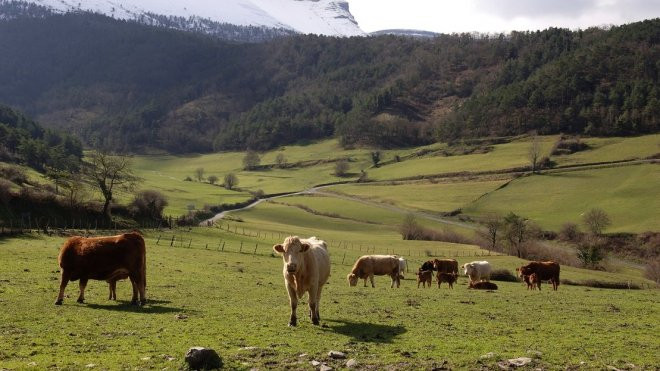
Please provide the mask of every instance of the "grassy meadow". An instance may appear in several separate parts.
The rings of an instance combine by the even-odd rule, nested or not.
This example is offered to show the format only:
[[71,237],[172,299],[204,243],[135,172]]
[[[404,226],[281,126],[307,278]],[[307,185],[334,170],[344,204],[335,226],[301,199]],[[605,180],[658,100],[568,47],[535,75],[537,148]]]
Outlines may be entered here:
[[[581,214],[592,207],[604,208],[614,222],[606,232],[640,232],[660,229],[660,173],[657,162],[595,169],[586,168],[564,169],[521,177],[508,173],[481,175],[473,173],[526,166],[530,139],[520,138],[480,154],[444,156],[437,151],[447,149],[445,144],[382,152],[383,166],[372,167],[370,149],[341,150],[336,140],[282,148],[261,154],[262,164],[272,164],[280,152],[297,167],[242,171],[243,152],[182,156],[136,156],[133,160],[134,172],[144,179],[140,189],[157,189],[170,200],[164,214],[179,215],[204,206],[245,201],[259,188],[268,194],[303,191],[322,183],[349,182],[264,201],[252,208],[232,212],[213,226],[144,231],[147,244],[148,305],[138,308],[129,306],[130,284],[122,280],[118,285],[118,302],[107,301],[107,283],[91,280],[86,293],[87,304],[76,304],[77,282],[70,283],[63,307],[53,306],[59,283],[58,248],[66,238],[33,233],[0,241],[0,304],[5,310],[0,311],[0,369],[179,369],[184,367],[183,354],[191,346],[209,346],[219,351],[228,369],[313,369],[313,359],[341,369],[345,361],[328,360],[327,351],[341,350],[365,369],[428,369],[441,366],[457,369],[494,369],[501,360],[519,357],[533,357],[532,368],[553,369],[567,368],[604,369],[608,367],[654,369],[660,364],[660,290],[643,277],[638,265],[618,265],[614,273],[561,266],[561,278],[575,281],[594,280],[641,285],[644,290],[615,290],[563,285],[555,293],[544,284],[542,292],[528,291],[520,282],[498,282],[497,292],[467,291],[467,278],[461,277],[454,289],[418,288],[412,271],[431,257],[453,257],[461,264],[474,260],[489,260],[495,269],[513,270],[525,262],[514,257],[491,253],[473,245],[443,242],[402,240],[398,228],[406,213],[415,213],[422,225],[471,237],[480,226],[442,214],[459,209],[468,216],[514,212],[537,221],[543,228],[556,229],[565,221],[579,222]],[[328,242],[332,264],[331,277],[322,294],[320,327],[313,327],[305,313],[306,298],[298,306],[299,327],[287,328],[289,307],[281,273],[282,259],[272,254],[272,246],[288,235],[316,236]],[[552,158],[560,165],[582,165],[597,162],[645,158],[657,152],[658,135],[634,138],[587,138],[591,150]],[[368,253],[401,255],[408,260],[410,269],[400,289],[389,289],[389,278],[377,277],[376,288],[348,287],[345,277],[356,258]],[[232,191],[205,182],[183,181],[200,167],[221,179],[229,172],[237,173],[240,189]],[[349,158],[349,176],[339,178],[333,174],[335,160]],[[557,136],[543,137],[543,151],[548,153]],[[364,169],[373,182],[353,183]],[[459,172],[474,172],[454,177],[431,176]],[[127,202],[132,196],[122,193],[120,201]],[[414,177],[434,179],[401,180]]]
[[[341,263],[345,252],[349,251],[351,261],[361,253],[354,245],[344,249],[331,242],[330,250],[333,267],[321,301],[321,327],[313,327],[305,314],[305,298],[298,307],[299,327],[287,328],[289,308],[281,274],[282,260],[269,254],[279,235],[248,237],[213,228],[186,230],[151,232],[147,234],[148,256],[148,304],[142,308],[129,306],[130,286],[125,280],[118,283],[118,302],[107,301],[107,283],[90,280],[86,294],[87,304],[76,304],[77,283],[70,283],[63,306],[53,306],[58,286],[57,249],[64,238],[33,235],[1,241],[0,259],[7,264],[0,265],[0,301],[7,310],[0,311],[0,363],[4,368],[115,369],[183,368],[183,356],[188,347],[200,345],[216,348],[229,369],[274,368],[311,369],[310,361],[318,360],[340,369],[345,361],[328,360],[328,350],[344,351],[362,367],[408,369],[430,368],[444,364],[454,368],[494,368],[500,359],[526,356],[534,359],[534,366],[548,368],[579,366],[594,369],[630,364],[651,369],[660,363],[657,334],[660,330],[660,292],[656,290],[610,290],[561,285],[559,291],[527,291],[521,283],[498,282],[498,292],[467,291],[465,278],[460,278],[454,289],[418,288],[409,273],[399,289],[389,289],[389,278],[377,277],[376,288],[348,287],[344,278],[350,269],[349,262]],[[498,268],[512,269],[521,262],[514,258],[490,256],[489,260]],[[577,279],[593,276],[593,272],[562,267],[562,278]],[[398,241],[396,245],[419,253],[430,246],[414,241]],[[258,251],[238,252],[240,240],[247,246],[259,240]],[[170,244],[172,232],[185,243],[192,239],[191,248]],[[618,274],[597,272],[610,280],[622,280]],[[220,239],[226,243],[224,251],[217,251]],[[376,253],[395,244],[378,245]],[[332,234],[332,226],[318,235]],[[457,257],[461,263],[473,257]]]

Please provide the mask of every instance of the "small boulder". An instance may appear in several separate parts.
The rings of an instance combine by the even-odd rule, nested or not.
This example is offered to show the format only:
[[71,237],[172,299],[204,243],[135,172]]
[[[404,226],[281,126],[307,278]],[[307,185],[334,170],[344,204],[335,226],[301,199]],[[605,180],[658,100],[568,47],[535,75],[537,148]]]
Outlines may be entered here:
[[313,366],[316,367],[322,364],[321,363],[321,362],[314,360],[313,360],[309,363]]
[[346,354],[342,352],[336,351],[329,351],[328,353],[328,357],[329,357],[332,359],[344,359],[346,358]]
[[223,362],[222,360],[215,350],[209,348],[199,347],[192,347],[186,352],[185,356],[185,360],[189,367],[194,370],[202,370],[217,369],[223,367]]
[[354,359],[349,359],[346,363],[346,367],[349,368],[353,368],[357,366],[358,364],[358,362]]
[[528,357],[520,357],[518,358],[505,360],[505,361],[498,362],[498,365],[501,369],[506,370],[513,368],[522,367],[527,365],[531,363],[532,359]]
[[323,366],[322,364],[319,370],[322,371],[329,371],[333,370],[333,368],[327,365],[323,364]]

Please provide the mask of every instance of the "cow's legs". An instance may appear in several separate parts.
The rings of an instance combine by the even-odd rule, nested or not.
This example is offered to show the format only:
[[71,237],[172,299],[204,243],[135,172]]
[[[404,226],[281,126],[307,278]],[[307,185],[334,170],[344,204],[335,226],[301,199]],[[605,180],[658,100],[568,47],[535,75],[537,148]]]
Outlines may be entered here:
[[320,301],[323,285],[320,285],[317,290],[316,301],[316,317],[319,322],[320,322]]
[[373,288],[375,288],[374,277],[374,275],[372,274],[370,274],[369,277],[372,287]]
[[109,299],[107,300],[116,300],[116,281],[111,280],[108,282],[109,286]]
[[318,296],[317,298],[318,291],[318,287],[311,287],[309,291],[309,312],[310,318],[313,324],[315,325],[319,325],[318,310]]
[[61,278],[60,287],[59,293],[55,303],[57,305],[61,305],[63,301],[64,293],[66,287],[70,278],[70,275],[68,271],[62,270],[61,274]]
[[136,305],[138,304],[137,299],[138,301],[138,285],[136,277],[133,276],[129,276],[130,282],[131,280],[133,294],[132,295],[131,305]]
[[365,277],[364,280],[364,287],[367,287],[367,283],[368,277]]
[[79,284],[80,292],[79,296],[77,300],[78,303],[84,303],[84,293],[88,280],[87,278],[81,278]]
[[[291,311],[290,318],[288,326],[293,327],[297,326],[297,320],[296,313],[297,305],[298,301],[297,294],[294,288],[285,281],[289,297]],[[310,297],[310,301],[311,303],[311,299]]]

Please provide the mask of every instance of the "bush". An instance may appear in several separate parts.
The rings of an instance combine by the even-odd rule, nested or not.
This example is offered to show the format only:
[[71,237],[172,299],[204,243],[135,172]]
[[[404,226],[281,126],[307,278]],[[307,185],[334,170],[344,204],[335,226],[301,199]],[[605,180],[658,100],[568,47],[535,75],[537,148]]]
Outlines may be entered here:
[[561,228],[559,232],[559,239],[563,241],[573,242],[577,242],[582,238],[582,234],[579,227],[576,223],[572,223],[564,223]]
[[570,138],[562,136],[555,144],[551,152],[552,155],[565,155],[570,154],[588,149],[589,147],[586,143],[582,142],[579,137]]
[[239,181],[237,177],[234,173],[227,173],[224,178],[224,182],[223,186],[228,190],[232,190],[238,185]]
[[12,182],[9,181],[4,179],[0,179],[0,201],[3,205],[7,206],[12,198],[13,196],[11,190],[12,186]]
[[211,175],[207,177],[208,182],[213,185],[220,179],[218,177],[214,175]]
[[163,210],[168,204],[166,197],[161,193],[154,190],[146,190],[138,193],[132,202],[129,207],[131,212],[136,215],[157,219],[161,219]]
[[257,153],[253,151],[248,151],[243,159],[243,163],[244,169],[249,171],[251,170],[255,170],[260,164],[261,159]]
[[447,242],[461,244],[475,244],[475,241],[451,230],[436,231],[422,226],[418,223],[415,214],[408,214],[404,219],[399,229],[400,234],[404,240],[414,240],[437,241]]
[[193,181],[191,180],[193,179],[189,176],[186,176],[184,179],[184,181],[189,182]]
[[642,288],[638,285],[630,282],[615,282],[596,280],[591,279],[587,280],[576,281],[565,279],[560,280],[561,284],[576,286],[584,286],[596,288],[615,289],[633,289],[637,290]]
[[496,269],[491,272],[490,278],[493,280],[500,281],[513,282],[517,282],[519,281],[518,277],[517,277],[508,270],[504,269]]
[[646,265],[644,273],[644,277],[657,283],[658,284],[660,284],[660,258],[656,258],[656,259],[650,262]]
[[588,267],[595,268],[599,266],[601,262],[605,259],[606,255],[604,248],[607,242],[604,238],[593,236],[592,237],[585,239],[578,244],[577,249],[577,257],[584,267]]
[[342,177],[346,176],[349,168],[349,163],[345,160],[340,160],[335,163],[334,174],[334,175],[338,177]]
[[587,212],[583,217],[583,222],[585,225],[593,235],[601,235],[602,233],[611,223],[610,217],[608,215],[604,210],[598,208],[594,208]]
[[0,178],[3,178],[9,181],[18,185],[22,185],[28,182],[28,178],[24,171],[18,167],[10,166],[4,166],[0,168]]

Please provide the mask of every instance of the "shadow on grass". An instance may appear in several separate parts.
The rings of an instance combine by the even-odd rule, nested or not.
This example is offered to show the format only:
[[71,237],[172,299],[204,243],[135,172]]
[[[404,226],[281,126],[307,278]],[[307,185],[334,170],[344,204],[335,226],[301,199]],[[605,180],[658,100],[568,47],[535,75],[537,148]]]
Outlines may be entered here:
[[152,313],[156,314],[169,313],[190,312],[190,310],[176,307],[165,306],[160,304],[164,304],[171,303],[168,301],[147,299],[147,304],[143,306],[132,305],[130,301],[119,300],[116,302],[105,304],[84,304],[91,309],[98,309],[122,312],[147,313]]
[[404,326],[395,326],[362,322],[357,322],[341,320],[328,320],[330,330],[340,334],[352,337],[355,341],[379,343],[390,343],[395,337],[404,333],[407,331]]

